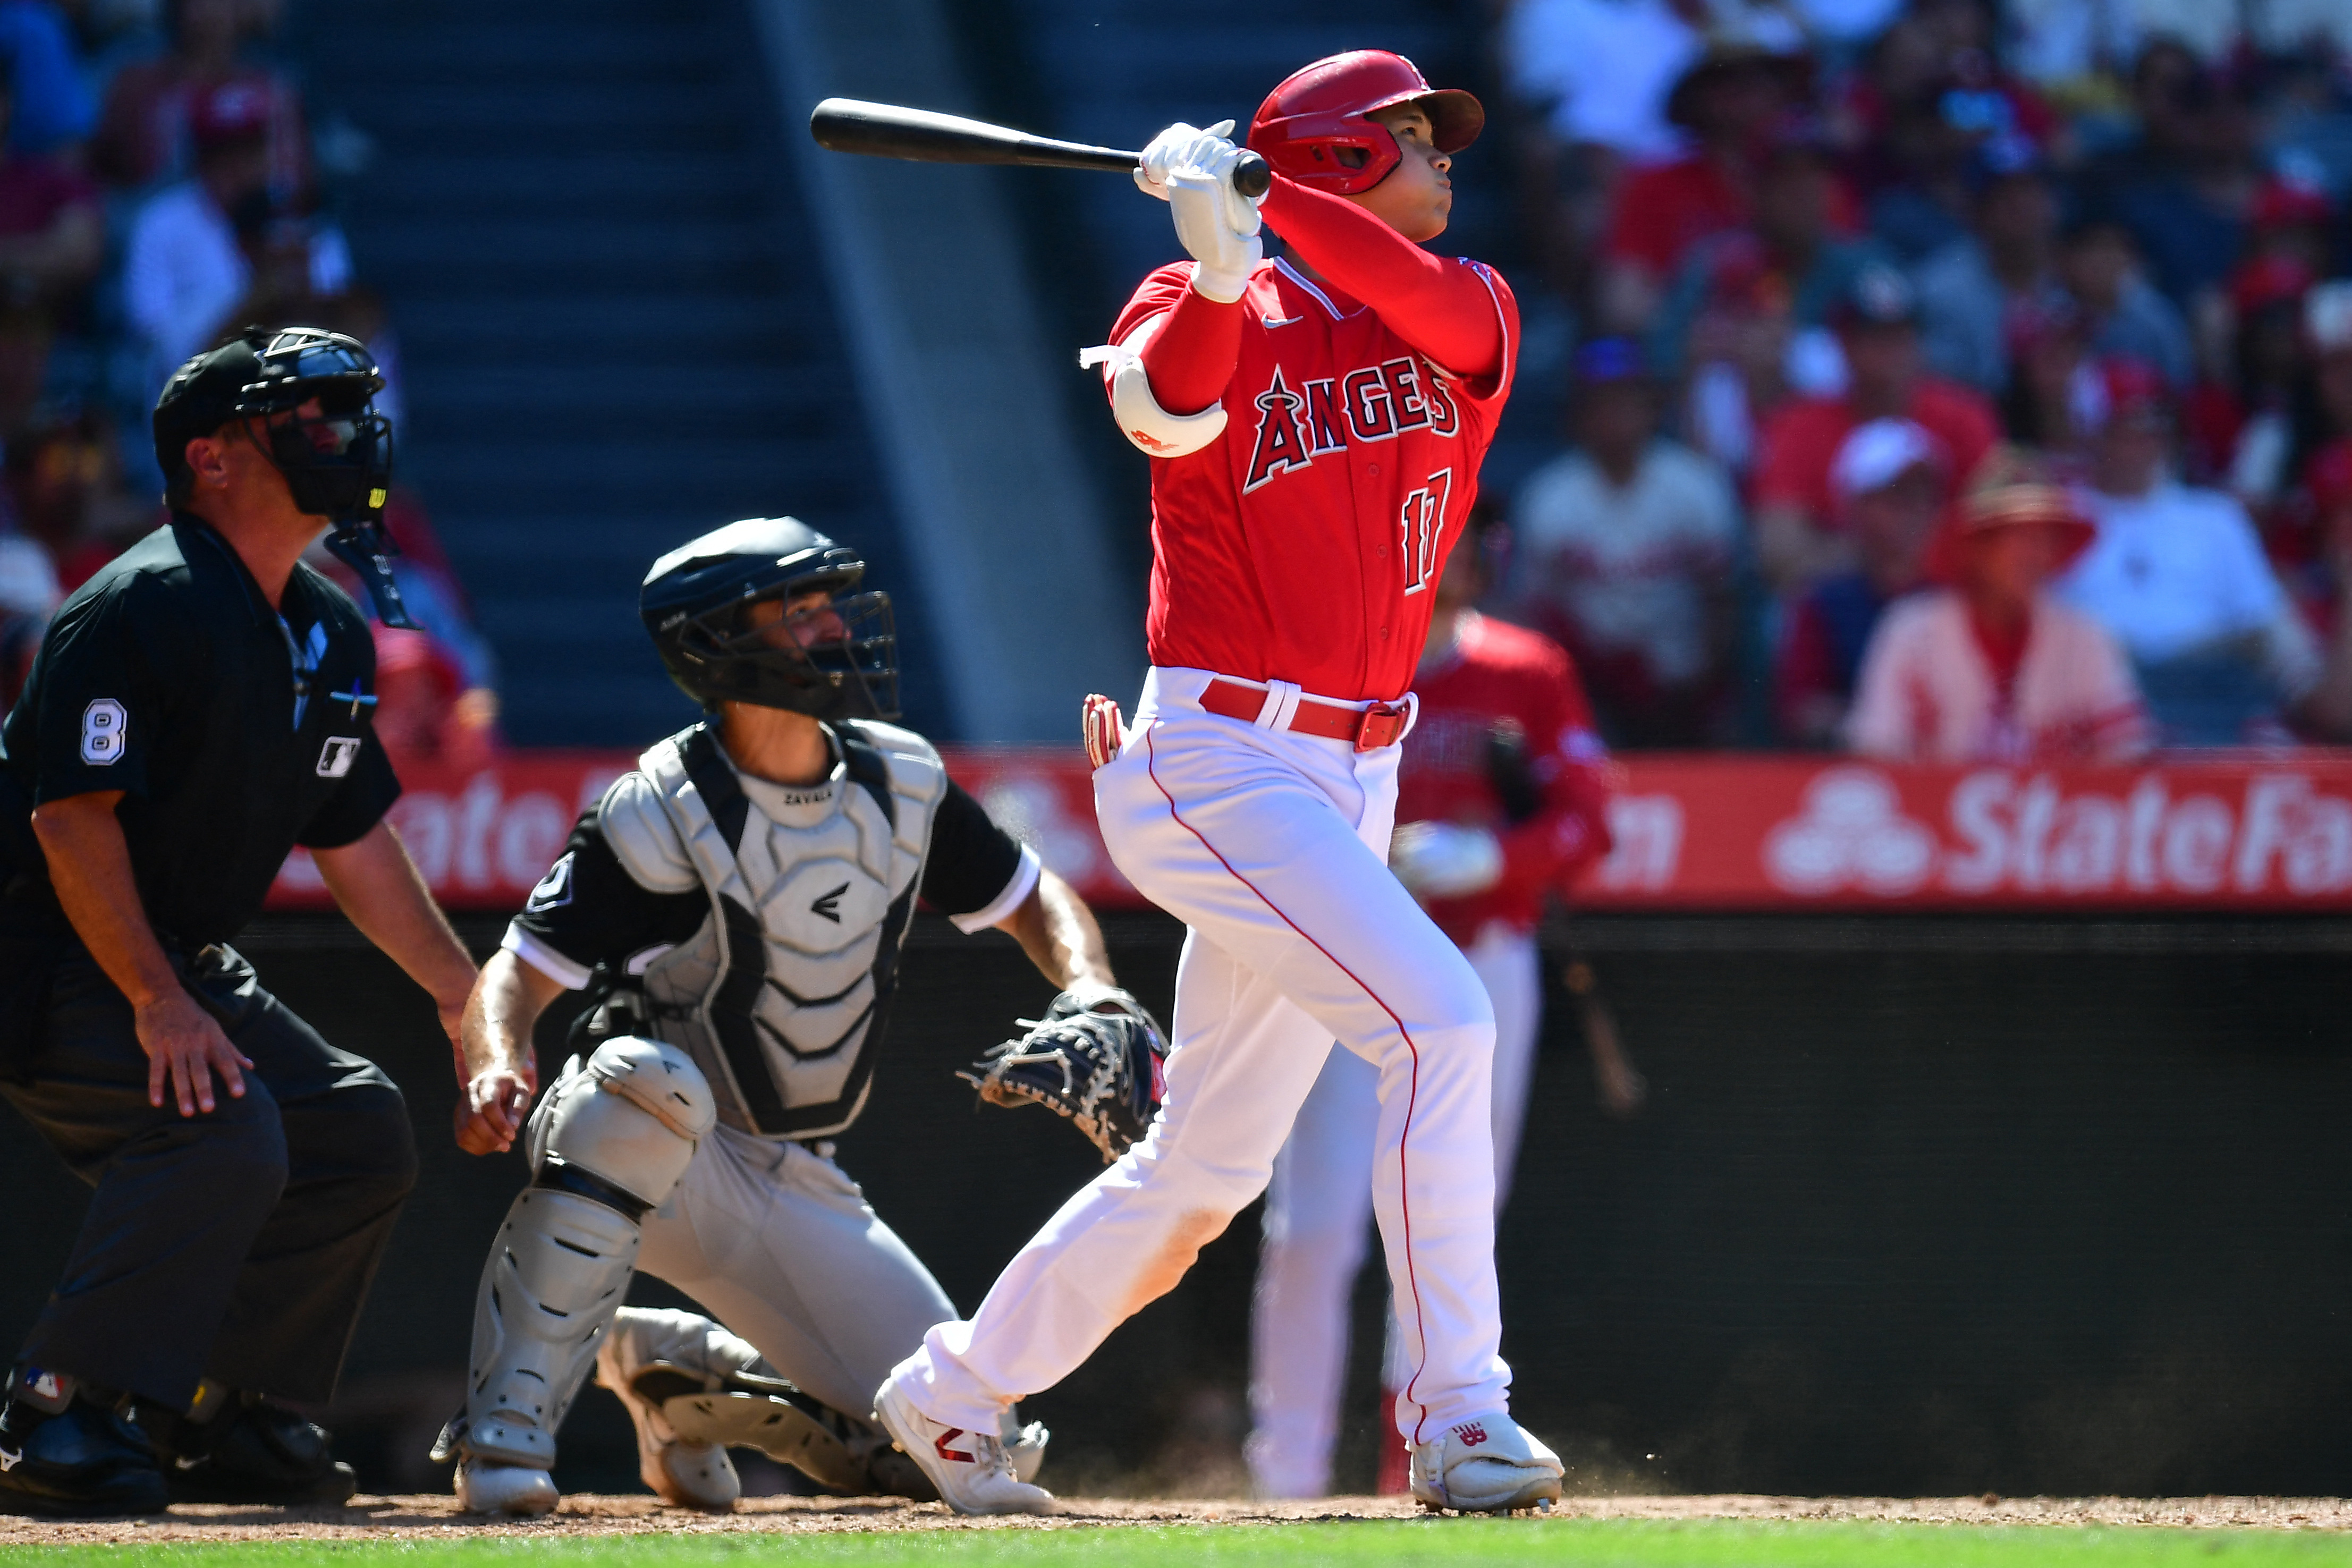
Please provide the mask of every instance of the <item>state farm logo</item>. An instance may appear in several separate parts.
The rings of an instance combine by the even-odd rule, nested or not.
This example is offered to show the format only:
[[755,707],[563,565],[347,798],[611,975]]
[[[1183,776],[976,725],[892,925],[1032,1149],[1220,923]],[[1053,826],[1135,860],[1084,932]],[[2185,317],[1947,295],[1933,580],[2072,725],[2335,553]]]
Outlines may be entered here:
[[1840,768],[1818,776],[1806,787],[1799,816],[1776,825],[1766,837],[1761,853],[1767,875],[1781,890],[1801,896],[1822,896],[1854,887],[1880,895],[1897,896],[1916,891],[1931,876],[1937,858],[1937,839],[1928,827],[1903,814],[1898,790],[1885,775],[1870,768]]
[[1874,768],[1841,766],[1816,776],[1806,785],[1797,814],[1771,827],[1759,846],[1760,869],[1778,891],[1811,899],[1853,892],[1891,899],[1937,890],[1968,898],[1993,896],[2339,897],[2352,891],[2352,800],[2320,791],[2310,775],[2281,768],[2218,779],[2210,772],[2151,770],[2106,783],[2058,773],[1986,768],[1962,775],[1941,793],[1942,821],[1933,824],[1907,814],[1893,778]]

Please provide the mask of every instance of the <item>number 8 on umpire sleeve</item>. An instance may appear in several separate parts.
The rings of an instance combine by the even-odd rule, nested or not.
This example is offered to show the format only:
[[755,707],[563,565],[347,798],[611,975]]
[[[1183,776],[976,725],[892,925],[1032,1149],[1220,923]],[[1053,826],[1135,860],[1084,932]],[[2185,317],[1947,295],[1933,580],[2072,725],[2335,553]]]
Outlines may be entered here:
[[111,698],[99,698],[91,701],[85,710],[79,753],[85,763],[100,766],[112,764],[121,758],[126,744],[127,716],[121,702]]

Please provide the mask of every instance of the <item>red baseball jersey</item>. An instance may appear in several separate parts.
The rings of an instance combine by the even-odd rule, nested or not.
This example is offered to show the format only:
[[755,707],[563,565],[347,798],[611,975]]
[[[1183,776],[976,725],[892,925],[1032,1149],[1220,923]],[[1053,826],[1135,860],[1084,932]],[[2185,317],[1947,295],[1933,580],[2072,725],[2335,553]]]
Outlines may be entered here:
[[[1504,870],[1496,884],[1475,895],[1431,901],[1431,917],[1458,943],[1467,944],[1491,921],[1530,930],[1542,916],[1545,899],[1611,847],[1606,812],[1612,768],[1570,655],[1558,643],[1532,631],[1471,614],[1445,664],[1414,682],[1421,713],[1402,748],[1397,821],[1443,821],[1492,831],[1503,850]],[[1499,777],[1511,764],[1497,759],[1496,731],[1513,735],[1523,771],[1516,780]]]
[[[1502,361],[1492,376],[1467,382],[1438,370],[1364,305],[1278,260],[1260,265],[1246,290],[1239,361],[1221,399],[1229,422],[1217,440],[1186,456],[1151,459],[1154,558],[1146,638],[1152,663],[1297,684],[1311,695],[1394,701],[1409,688],[1429,622],[1431,591],[1477,493],[1477,475],[1508,393],[1519,335],[1516,301],[1500,276],[1470,261],[1502,323]],[[1190,262],[1161,267],[1146,278],[1118,319],[1111,340],[1125,343],[1145,321],[1171,308],[1191,283]]]

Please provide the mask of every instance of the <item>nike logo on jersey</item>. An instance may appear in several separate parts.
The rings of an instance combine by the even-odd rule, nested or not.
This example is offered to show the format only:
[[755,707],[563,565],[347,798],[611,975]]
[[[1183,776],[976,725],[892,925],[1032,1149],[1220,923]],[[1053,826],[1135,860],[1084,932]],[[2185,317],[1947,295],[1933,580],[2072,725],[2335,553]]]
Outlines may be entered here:
[[845,883],[817,898],[810,906],[813,913],[835,924],[841,924],[841,916],[838,911],[838,902],[851,884]]
[[1265,327],[1270,329],[1277,328],[1294,324],[1306,319],[1303,314],[1287,318],[1264,317],[1262,320]]

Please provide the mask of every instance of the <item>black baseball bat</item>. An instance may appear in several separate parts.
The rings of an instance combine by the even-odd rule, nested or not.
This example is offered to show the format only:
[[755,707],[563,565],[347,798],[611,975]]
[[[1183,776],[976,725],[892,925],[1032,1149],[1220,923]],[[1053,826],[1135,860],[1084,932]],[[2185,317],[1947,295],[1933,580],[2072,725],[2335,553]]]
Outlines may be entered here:
[[[812,112],[809,129],[818,144],[831,151],[919,162],[1036,166],[1129,172],[1139,166],[1140,153],[1047,138],[975,120],[906,107],[837,98],[822,100]],[[1234,190],[1251,199],[1265,193],[1272,172],[1261,156],[1244,150],[1232,174]]]

